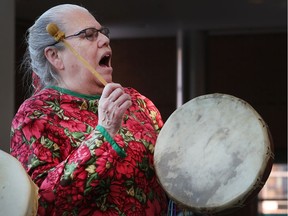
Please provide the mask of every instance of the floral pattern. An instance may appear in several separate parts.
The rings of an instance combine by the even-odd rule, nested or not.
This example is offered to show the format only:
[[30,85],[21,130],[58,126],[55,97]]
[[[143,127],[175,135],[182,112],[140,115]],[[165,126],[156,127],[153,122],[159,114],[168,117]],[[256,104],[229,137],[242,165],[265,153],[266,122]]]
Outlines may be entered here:
[[97,113],[99,97],[83,97],[53,88],[47,88],[32,96],[22,104],[12,122],[11,139],[11,154],[21,162],[28,173],[39,188],[39,204],[38,215],[47,215],[51,216],[62,215],[77,215],[81,216],[92,215],[118,215],[137,216],[146,215],[151,216],[164,214],[167,208],[166,195],[158,183],[153,165],[153,156],[156,139],[163,123],[159,112],[152,102],[132,88],[125,89],[131,96],[133,105],[126,111],[122,127],[114,138],[115,143],[126,152],[126,157],[121,157],[102,133],[97,129],[98,117]]

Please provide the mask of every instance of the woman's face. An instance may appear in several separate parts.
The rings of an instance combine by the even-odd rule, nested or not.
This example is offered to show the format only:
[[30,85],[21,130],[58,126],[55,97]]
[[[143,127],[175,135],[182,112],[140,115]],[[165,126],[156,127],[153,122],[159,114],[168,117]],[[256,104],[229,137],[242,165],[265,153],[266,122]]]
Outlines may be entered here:
[[[112,52],[109,38],[98,31],[98,37],[95,30],[87,30],[86,33],[82,33],[77,36],[69,37],[66,40],[108,83],[112,81],[112,72],[113,70],[111,64]],[[70,49],[66,48],[62,51],[60,51],[63,63],[63,71],[61,71],[61,75],[63,82],[63,87],[65,87],[78,92],[88,94],[100,94],[104,87],[100,81],[94,76],[72,52]],[[101,29],[102,27],[88,11],[78,9],[69,14],[64,18],[70,22],[65,27],[65,36],[73,35],[87,28]]]

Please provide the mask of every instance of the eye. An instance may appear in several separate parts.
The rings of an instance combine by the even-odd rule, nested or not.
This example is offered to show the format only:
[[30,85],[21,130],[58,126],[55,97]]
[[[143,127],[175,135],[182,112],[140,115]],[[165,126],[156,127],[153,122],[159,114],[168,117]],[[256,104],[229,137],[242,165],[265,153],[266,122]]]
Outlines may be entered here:
[[95,39],[96,37],[97,39],[98,34],[97,30],[93,29],[86,29],[85,33],[85,37],[86,39],[91,41]]

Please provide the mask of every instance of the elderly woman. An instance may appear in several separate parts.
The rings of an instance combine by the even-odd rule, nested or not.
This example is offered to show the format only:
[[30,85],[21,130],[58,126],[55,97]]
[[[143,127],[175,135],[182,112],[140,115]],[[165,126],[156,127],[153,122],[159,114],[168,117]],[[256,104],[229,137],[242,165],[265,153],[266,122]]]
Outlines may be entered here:
[[[164,192],[157,181],[153,166],[153,152],[157,136],[163,124],[160,113],[150,100],[131,88],[124,88],[120,85],[112,82],[112,70],[111,62],[112,54],[109,37],[109,30],[105,28],[84,8],[76,5],[65,4],[51,8],[38,18],[33,26],[29,29],[27,41],[28,45],[26,62],[29,66],[29,71],[33,71],[35,93],[21,105],[12,122],[11,143],[11,154],[21,162],[28,173],[39,188],[39,204],[38,215],[146,215],[150,216],[163,214],[166,210],[167,199]],[[57,43],[46,31],[46,26],[50,23],[55,23],[65,33],[67,42],[103,77],[108,84],[104,86],[61,42]]]

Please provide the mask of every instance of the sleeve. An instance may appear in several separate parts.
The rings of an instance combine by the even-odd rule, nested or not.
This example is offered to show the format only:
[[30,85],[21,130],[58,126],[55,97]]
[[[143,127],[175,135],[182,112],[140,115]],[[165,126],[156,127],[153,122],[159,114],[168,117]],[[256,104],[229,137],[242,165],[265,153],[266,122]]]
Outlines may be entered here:
[[[21,113],[17,114],[12,124],[11,141],[11,154],[17,158],[21,162],[28,173],[39,188],[39,211],[41,215],[48,215],[55,211],[62,214],[64,212],[81,205],[92,197],[90,192],[101,183],[101,179],[106,178],[113,175],[112,165],[119,157],[119,152],[115,151],[113,147],[105,137],[105,132],[99,126],[94,129],[86,129],[90,135],[84,138],[77,148],[71,147],[71,140],[81,134],[68,134],[68,132],[54,125],[52,121],[40,116],[35,117],[35,111],[29,117],[21,116]],[[55,210],[57,207],[61,206],[61,209]],[[66,139],[61,139],[61,137],[66,137]]]
[[123,148],[120,147],[110,135],[103,126],[99,125],[97,125],[96,129],[100,131],[105,138],[111,145],[114,150],[118,153],[121,158],[125,158],[126,157],[126,153],[123,149]]

